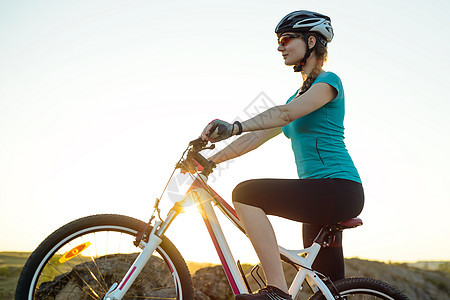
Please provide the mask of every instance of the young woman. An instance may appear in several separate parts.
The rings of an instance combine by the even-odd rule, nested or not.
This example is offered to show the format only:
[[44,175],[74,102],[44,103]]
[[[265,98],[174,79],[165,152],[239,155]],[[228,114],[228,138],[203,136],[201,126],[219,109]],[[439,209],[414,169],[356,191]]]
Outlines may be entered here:
[[[344,93],[341,81],[336,74],[323,71],[322,67],[327,58],[327,44],[334,37],[329,17],[318,13],[303,10],[293,12],[284,17],[276,27],[280,53],[286,65],[293,66],[296,72],[302,72],[303,84],[285,104],[274,107],[244,122],[235,122],[231,124],[221,120],[215,120],[206,126],[202,133],[202,138],[215,142],[246,132],[248,132],[209,159],[218,163],[237,157],[254,149],[282,132],[291,140],[299,179],[258,179],[242,182],[233,190],[233,202],[239,217],[257,253],[266,276],[268,286],[254,295],[238,295],[235,299],[291,299],[281,265],[276,238],[267,215],[275,215],[304,223],[303,228],[303,239],[305,247],[310,246],[317,233],[323,225],[336,223],[357,216],[363,208],[364,196],[361,180],[344,143]],[[342,248],[342,237],[338,236],[334,244],[320,252],[313,269],[329,276],[333,281],[344,277],[344,262]]]

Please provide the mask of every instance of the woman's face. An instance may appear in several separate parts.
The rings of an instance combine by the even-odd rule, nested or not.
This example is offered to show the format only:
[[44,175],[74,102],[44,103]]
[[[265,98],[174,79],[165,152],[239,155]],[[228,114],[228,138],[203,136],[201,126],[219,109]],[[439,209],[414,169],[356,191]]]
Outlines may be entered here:
[[[306,44],[302,37],[298,33],[288,32],[280,35],[278,40],[281,41],[277,49],[282,54],[285,64],[285,65],[292,66],[298,65],[303,58],[306,52]],[[291,36],[290,38],[287,36]]]

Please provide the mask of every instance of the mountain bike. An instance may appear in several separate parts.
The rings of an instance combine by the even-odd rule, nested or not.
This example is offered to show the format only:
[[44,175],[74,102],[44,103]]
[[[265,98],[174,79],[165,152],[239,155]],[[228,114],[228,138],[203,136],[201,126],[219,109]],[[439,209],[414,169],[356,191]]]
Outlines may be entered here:
[[[102,299],[106,300],[129,299],[194,299],[194,292],[190,273],[185,261],[177,249],[164,234],[169,228],[174,219],[189,206],[195,205],[203,219],[219,257],[233,294],[251,293],[250,285],[239,262],[235,261],[222,230],[213,206],[217,207],[238,229],[246,234],[234,209],[207,184],[208,176],[214,171],[215,163],[206,159],[200,152],[215,147],[199,138],[190,142],[174,169],[171,178],[178,168],[192,176],[193,182],[186,194],[174,204],[165,218],[161,218],[161,197],[156,199],[150,219],[147,223],[127,216],[109,214],[88,216],[71,222],[61,227],[45,239],[30,256],[21,272],[16,291],[16,299]],[[324,226],[319,233],[311,246],[301,250],[289,250],[279,246],[281,259],[297,269],[297,273],[288,291],[295,300],[302,288],[304,282],[312,289],[311,300],[357,299],[379,299],[402,300],[408,299],[403,293],[392,286],[378,280],[360,277],[348,278],[333,282],[324,275],[312,269],[313,263],[321,248],[330,246],[334,239],[336,232],[362,225],[362,220],[355,218],[337,224]],[[203,169],[200,173],[198,165]]]

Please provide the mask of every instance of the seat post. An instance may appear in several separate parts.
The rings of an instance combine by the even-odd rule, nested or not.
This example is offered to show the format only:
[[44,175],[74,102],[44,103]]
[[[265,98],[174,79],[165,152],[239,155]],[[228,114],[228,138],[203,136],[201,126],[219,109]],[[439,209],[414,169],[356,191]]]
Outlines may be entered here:
[[324,226],[323,226],[314,240],[314,242],[318,244],[322,247],[327,247],[331,245],[335,240],[335,234],[337,230],[338,230],[336,225],[326,225]]
[[327,225],[323,226],[314,240],[317,243],[323,247],[327,247],[334,243],[337,231],[342,231],[345,229],[354,228],[359,226],[363,224],[362,220],[358,218],[354,218],[352,219],[346,220],[333,225]]

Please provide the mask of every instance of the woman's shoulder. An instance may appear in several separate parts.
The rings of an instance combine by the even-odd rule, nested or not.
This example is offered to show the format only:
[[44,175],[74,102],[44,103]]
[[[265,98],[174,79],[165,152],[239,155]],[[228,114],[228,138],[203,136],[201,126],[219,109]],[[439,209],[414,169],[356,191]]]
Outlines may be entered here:
[[338,75],[332,72],[326,71],[322,71],[317,78],[314,83],[317,83],[322,82],[327,84],[333,87],[338,93],[338,94],[335,99],[339,99],[343,98],[344,94],[343,93],[343,86],[341,80]]
[[322,71],[318,76],[316,80],[320,82],[333,82],[341,84],[341,80],[339,76],[333,72],[329,71]]

